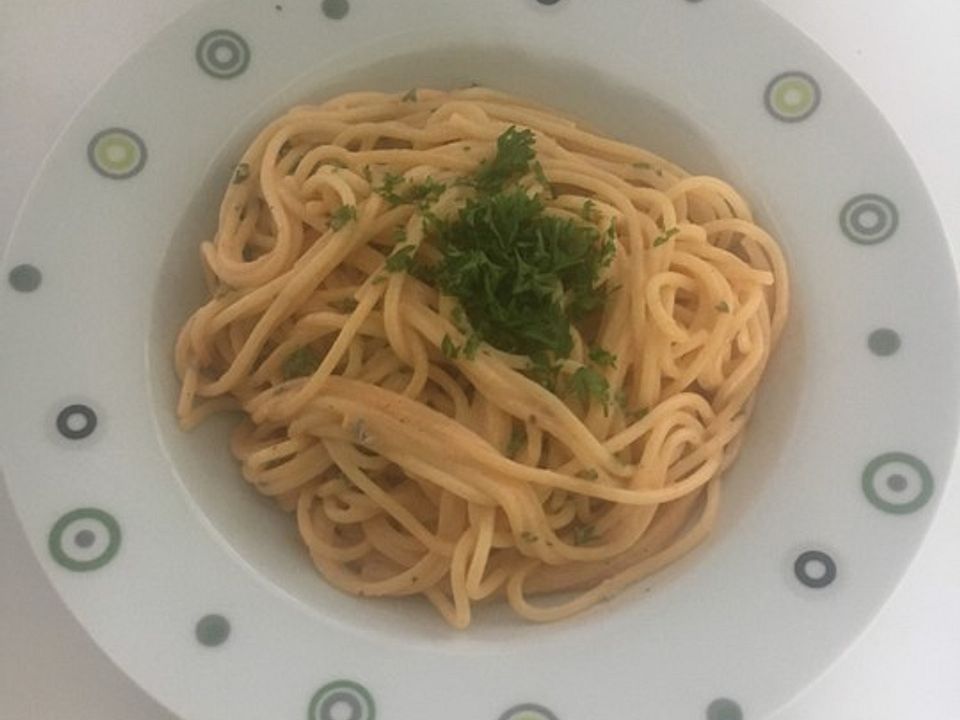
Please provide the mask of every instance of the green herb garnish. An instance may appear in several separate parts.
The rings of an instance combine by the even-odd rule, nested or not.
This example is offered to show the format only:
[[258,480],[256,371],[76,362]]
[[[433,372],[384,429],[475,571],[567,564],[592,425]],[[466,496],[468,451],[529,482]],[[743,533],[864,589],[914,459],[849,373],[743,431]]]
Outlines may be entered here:
[[475,359],[481,340],[481,336],[474,332],[469,335],[465,344],[463,347],[463,354],[466,359],[471,360]]
[[528,129],[520,130],[512,126],[498,137],[496,154],[493,158],[481,164],[474,175],[472,183],[480,193],[495,193],[501,190],[508,181],[526,173],[535,157],[534,144],[535,140],[533,132]]
[[434,229],[443,258],[434,268],[440,290],[458,299],[475,331],[487,342],[503,351],[549,360],[549,354],[566,358],[572,349],[571,322],[579,320],[602,306],[609,292],[599,280],[600,271],[613,256],[614,244],[599,239],[595,228],[544,213],[543,201],[517,188],[469,199],[454,221],[438,221]]
[[402,102],[416,102],[418,98],[417,95],[417,88],[412,88],[403,95],[401,99]]
[[332,214],[330,222],[330,226],[335,230],[339,230],[344,227],[347,223],[357,218],[357,210],[355,206],[351,205],[341,205]]
[[569,382],[570,388],[581,402],[586,405],[591,400],[596,400],[605,407],[610,403],[610,391],[609,384],[605,377],[596,370],[588,367],[581,367],[570,376]]
[[520,536],[523,541],[529,543],[533,543],[538,540],[538,536],[530,531],[525,530],[520,533]]
[[592,525],[575,526],[573,533],[573,539],[576,546],[586,545],[599,539],[599,537],[596,533],[596,528]]
[[285,358],[282,365],[282,372],[284,379],[288,380],[292,378],[310,376],[316,371],[320,364],[321,359],[317,353],[309,346],[302,346]]
[[672,237],[680,232],[680,230],[677,226],[665,231],[655,238],[652,244],[653,247],[657,247],[664,244]]
[[386,259],[385,268],[388,272],[401,272],[409,270],[413,264],[414,259],[412,255],[416,252],[417,246],[410,244],[398,248]]
[[384,177],[382,186],[373,189],[393,206],[404,204],[417,204],[422,210],[437,200],[446,189],[446,185],[429,177],[421,183],[410,183],[403,187],[406,181],[403,176],[391,173],[387,173]]
[[527,439],[525,430],[521,427],[515,427],[512,429],[511,434],[505,449],[505,455],[509,458],[513,458],[525,444]]
[[588,222],[595,222],[597,213],[594,201],[590,199],[585,200],[580,213],[582,218]]
[[593,481],[597,480],[599,476],[597,470],[591,468],[579,471],[576,475],[576,477],[589,481]]
[[460,353],[460,348],[452,340],[449,335],[445,334],[441,342],[440,349],[444,356],[449,359],[454,360],[458,358]]
[[347,313],[355,310],[358,305],[357,300],[352,297],[344,297],[329,303],[331,307],[341,312]]
[[730,307],[726,301],[722,301],[716,305],[715,308],[718,312],[725,313],[730,313]]
[[247,180],[250,175],[250,168],[248,163],[241,163],[236,166],[233,178],[233,184],[239,184]]
[[591,361],[595,364],[601,367],[616,367],[617,356],[614,354],[601,347],[598,346],[591,349],[588,354]]
[[553,193],[551,184],[545,173],[541,164],[539,161],[533,161],[530,166],[533,172],[534,176],[544,189],[552,196]]

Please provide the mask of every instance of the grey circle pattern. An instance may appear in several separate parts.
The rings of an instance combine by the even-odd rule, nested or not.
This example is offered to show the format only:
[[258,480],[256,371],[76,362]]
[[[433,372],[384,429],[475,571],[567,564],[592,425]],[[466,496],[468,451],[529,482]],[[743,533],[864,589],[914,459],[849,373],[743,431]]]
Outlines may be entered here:
[[[368,690],[358,683],[348,680],[336,680],[325,685],[314,694],[310,702],[307,713],[308,720],[376,720],[376,706],[372,696]],[[349,716],[344,718],[341,708],[349,709]]]
[[[777,75],[769,81],[764,92],[764,105],[766,109],[775,119],[789,123],[796,123],[807,119],[817,110],[821,101],[821,92],[819,84],[810,74],[800,71],[787,71]],[[791,104],[782,97],[781,93],[785,88],[800,94],[798,104]]]
[[892,474],[887,479],[887,484],[888,488],[897,493],[902,492],[907,489],[908,483],[907,478],[900,474]]
[[[803,585],[815,589],[821,589],[831,584],[837,578],[837,567],[835,562],[827,553],[817,550],[808,550],[799,555],[794,564],[794,571],[797,578]],[[823,570],[822,574],[814,574],[811,569],[816,566],[820,566]]]
[[531,703],[524,703],[510,708],[503,713],[498,720],[539,720],[558,720],[557,716],[551,711],[542,705]]
[[196,61],[202,70],[212,77],[219,79],[230,79],[238,76],[244,72],[250,64],[251,52],[248,44],[240,35],[233,31],[224,29],[218,29],[207,33],[199,41],[196,47],[195,54]]
[[706,712],[706,716],[707,720],[742,720],[744,716],[739,704],[728,698],[719,698],[712,701],[708,706]]
[[901,345],[901,339],[898,333],[888,328],[881,328],[871,332],[867,341],[868,347],[872,353],[878,356],[885,357],[895,354],[899,349]]
[[848,239],[858,244],[873,245],[888,239],[896,232],[899,224],[898,208],[888,199],[873,192],[856,196],[849,200],[840,211],[839,220],[841,230]]
[[223,644],[229,636],[231,628],[228,620],[223,615],[217,614],[208,614],[200,619],[196,624],[195,629],[195,636],[198,642],[203,645],[209,647],[215,647]]
[[[87,145],[87,158],[90,165],[98,174],[111,179],[119,180],[131,178],[143,170],[147,161],[147,150],[146,145],[141,137],[129,129],[117,127],[111,127],[100,131],[93,136]],[[124,154],[118,161],[110,160],[104,150],[112,146]]]
[[40,286],[42,279],[42,275],[39,269],[32,265],[28,264],[22,264],[12,268],[8,275],[8,280],[13,289],[19,292],[27,293],[32,292]]
[[320,719],[334,718],[333,710],[335,706],[347,705],[350,710],[350,715],[344,720],[362,720],[364,708],[359,699],[354,695],[345,691],[333,691],[320,703],[319,709]]
[[90,548],[96,540],[95,534],[90,529],[84,529],[77,532],[74,537],[74,544],[81,548]]
[[322,12],[324,16],[330,19],[337,20],[343,19],[348,14],[350,9],[349,0],[323,0],[321,7]]
[[84,439],[92,434],[97,427],[98,419],[93,409],[83,404],[72,404],[59,411],[56,420],[56,426],[59,433],[67,439],[76,440]]

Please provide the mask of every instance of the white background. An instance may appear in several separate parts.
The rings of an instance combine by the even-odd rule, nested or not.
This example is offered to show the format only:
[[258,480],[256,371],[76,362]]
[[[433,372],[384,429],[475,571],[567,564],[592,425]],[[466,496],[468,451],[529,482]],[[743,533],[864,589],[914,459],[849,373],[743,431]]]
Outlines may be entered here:
[[[859,82],[887,117],[911,153],[932,194],[956,253],[960,255],[960,0],[764,0],[815,40]],[[195,4],[197,0],[0,0],[0,248],[6,241],[17,210],[47,150],[83,102],[127,56],[165,24]],[[770,720],[960,720],[960,478],[954,477],[928,538],[897,592],[862,638],[814,684]],[[68,613],[35,563],[15,517],[4,487],[0,486],[0,720],[114,720],[176,720],[115,668]]]

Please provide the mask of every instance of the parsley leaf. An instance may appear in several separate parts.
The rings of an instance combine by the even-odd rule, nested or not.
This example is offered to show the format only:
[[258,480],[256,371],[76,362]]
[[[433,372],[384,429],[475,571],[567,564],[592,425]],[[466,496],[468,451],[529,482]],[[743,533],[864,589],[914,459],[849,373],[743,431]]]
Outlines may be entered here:
[[418,100],[417,93],[417,88],[412,88],[402,96],[401,101],[404,102],[415,102]]
[[610,402],[610,390],[608,381],[595,368],[581,367],[570,377],[569,384],[571,389],[582,403],[587,404],[592,398],[605,406]]
[[463,349],[463,354],[466,359],[471,360],[475,358],[481,342],[481,337],[476,332],[469,335]]
[[652,244],[653,247],[657,247],[664,244],[672,237],[680,232],[679,227],[674,227],[670,229],[665,231],[655,238]]
[[454,360],[458,358],[460,353],[460,347],[454,344],[449,335],[445,334],[441,342],[440,349],[444,356],[449,359]]
[[730,313],[730,307],[726,301],[722,301],[716,305],[715,308],[718,312],[725,313]]
[[513,458],[525,444],[527,439],[525,430],[521,427],[515,426],[512,430],[510,438],[505,449],[505,455],[509,458]]
[[357,218],[357,210],[355,206],[351,205],[341,205],[332,214],[330,222],[330,226],[335,230],[339,230],[344,227],[347,223]]
[[422,183],[406,183],[403,176],[391,173],[387,173],[384,177],[382,185],[373,189],[393,206],[405,204],[415,204],[424,209],[437,200],[446,189],[446,185],[428,177]]
[[500,191],[506,182],[527,172],[535,156],[534,144],[535,140],[533,132],[529,129],[519,130],[513,125],[498,137],[496,154],[493,158],[483,163],[474,175],[473,184],[480,193],[494,193]]
[[282,373],[284,378],[288,380],[294,378],[312,375],[320,365],[321,359],[317,353],[309,346],[302,346],[285,358],[282,365]]
[[355,310],[358,305],[357,300],[352,297],[344,297],[329,303],[331,307],[341,312],[347,313]]
[[599,537],[596,533],[596,529],[592,524],[574,527],[573,536],[574,544],[578,546],[586,545],[599,539]]
[[612,255],[613,243],[599,242],[595,228],[545,213],[542,201],[519,188],[469,199],[454,221],[437,221],[432,229],[443,258],[433,269],[438,286],[445,294],[457,297],[475,331],[488,343],[504,351],[531,356],[548,353],[565,358],[572,351],[571,321],[577,321],[602,306],[609,294],[604,284],[598,282],[599,271]]
[[411,244],[407,244],[396,249],[387,259],[385,265],[385,269],[389,272],[400,272],[409,270],[413,264],[414,259],[413,255],[416,251],[416,246]]
[[581,210],[581,217],[588,222],[595,222],[597,213],[594,201],[590,199],[585,200]]
[[237,184],[243,183],[250,175],[250,168],[248,163],[241,163],[236,166],[233,178],[232,183]]
[[591,349],[588,354],[591,361],[601,367],[616,367],[617,356],[614,354],[601,347],[598,346]]

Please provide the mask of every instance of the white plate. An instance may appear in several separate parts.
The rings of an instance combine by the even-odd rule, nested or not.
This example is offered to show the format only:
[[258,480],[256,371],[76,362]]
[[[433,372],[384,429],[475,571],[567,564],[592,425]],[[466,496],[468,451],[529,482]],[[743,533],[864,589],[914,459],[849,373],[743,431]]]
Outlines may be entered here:
[[[893,134],[849,79],[797,33],[754,2],[661,0],[652,3],[514,0],[450,3],[423,0],[279,1],[206,5],[168,27],[127,63],[90,101],[52,152],[23,210],[3,264],[0,375],[2,466],[19,514],[38,557],[70,608],[115,661],[159,700],[187,719],[237,718],[530,720],[645,717],[726,720],[761,717],[809,682],[859,633],[891,590],[915,551],[948,475],[957,433],[958,324],[956,276],[945,240],[920,181]],[[549,103],[699,171],[721,174],[744,191],[787,251],[797,298],[788,331],[770,369],[742,456],[729,474],[720,523],[710,542],[680,563],[589,614],[558,624],[532,627],[494,611],[464,634],[445,629],[420,602],[359,601],[327,587],[312,570],[288,519],[242,483],[225,447],[223,423],[183,436],[173,422],[172,335],[202,291],[195,247],[214,229],[216,204],[237,155],[257,126],[292,103],[357,88],[463,84],[475,80]]]

